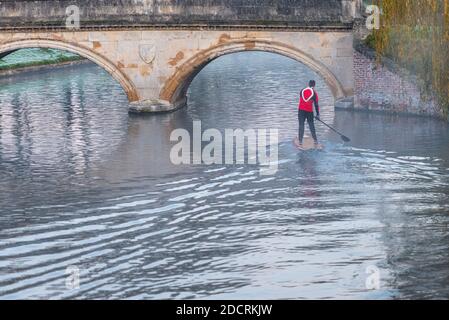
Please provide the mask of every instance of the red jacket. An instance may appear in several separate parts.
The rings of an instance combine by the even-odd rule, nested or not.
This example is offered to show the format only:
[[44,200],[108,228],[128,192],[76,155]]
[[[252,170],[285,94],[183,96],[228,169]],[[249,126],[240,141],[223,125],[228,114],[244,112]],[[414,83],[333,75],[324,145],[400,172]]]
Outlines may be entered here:
[[315,107],[318,114],[319,112],[319,108],[318,103],[319,99],[318,95],[314,89],[309,87],[302,90],[300,95],[301,95],[298,108],[301,110],[309,112],[313,112],[313,108],[315,104]]

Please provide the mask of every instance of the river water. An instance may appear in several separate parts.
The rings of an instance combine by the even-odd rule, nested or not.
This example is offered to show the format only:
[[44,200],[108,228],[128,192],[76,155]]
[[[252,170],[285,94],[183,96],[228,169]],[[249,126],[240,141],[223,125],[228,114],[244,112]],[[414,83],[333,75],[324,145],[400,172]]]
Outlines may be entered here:
[[[126,95],[109,75],[92,64],[0,79],[0,298],[174,299],[178,298],[237,299],[323,298],[330,299],[449,298],[449,127],[443,123],[431,119],[333,111],[330,92],[319,77],[299,63],[280,56],[264,53],[242,53],[223,57],[208,65],[192,83],[189,93],[189,107],[174,113],[149,116],[128,116]],[[177,128],[191,129],[193,120],[201,120],[203,129],[279,128],[279,171],[273,176],[261,176],[256,165],[172,165],[168,157],[173,143],[169,141],[170,132]],[[326,147],[326,152],[298,154],[290,141],[296,133],[296,104],[299,89],[311,78],[317,78],[324,118],[353,139],[350,144],[343,144],[336,135],[318,126],[319,135]]]

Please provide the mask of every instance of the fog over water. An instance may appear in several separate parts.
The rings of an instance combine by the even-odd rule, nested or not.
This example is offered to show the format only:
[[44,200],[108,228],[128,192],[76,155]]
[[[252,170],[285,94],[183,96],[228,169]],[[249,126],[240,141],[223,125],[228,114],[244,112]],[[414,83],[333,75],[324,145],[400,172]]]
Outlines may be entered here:
[[[449,130],[447,124],[426,118],[386,116],[366,113],[334,112],[331,92],[321,78],[302,64],[279,55],[253,52],[224,56],[209,64],[195,79],[190,88],[188,107],[173,113],[147,116],[128,115],[126,94],[111,76],[95,65],[84,65],[0,79],[0,268],[0,298],[127,298],[131,299],[184,298],[262,299],[281,298],[449,298],[449,262]],[[191,131],[193,120],[201,120],[203,129],[279,129],[279,171],[273,176],[261,176],[257,165],[172,165],[169,156],[173,143],[169,139],[173,129],[184,128]],[[296,109],[300,91],[312,77],[317,80],[323,119],[343,131],[353,141],[346,145],[333,133],[318,125],[319,136],[326,148],[326,152],[299,154],[291,142],[297,131]],[[80,288],[74,291],[66,287],[68,266],[80,269]],[[371,291],[366,288],[368,267],[379,269],[380,289]]]

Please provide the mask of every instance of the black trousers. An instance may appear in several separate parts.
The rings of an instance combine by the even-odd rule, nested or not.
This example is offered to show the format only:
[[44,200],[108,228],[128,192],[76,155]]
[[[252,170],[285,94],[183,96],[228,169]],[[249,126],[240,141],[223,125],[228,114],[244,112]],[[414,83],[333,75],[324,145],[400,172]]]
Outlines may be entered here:
[[308,112],[303,110],[299,110],[298,112],[299,130],[299,141],[302,143],[304,135],[305,127],[305,120],[307,120],[312,136],[315,142],[318,142],[316,131],[314,123],[314,113],[312,112]]

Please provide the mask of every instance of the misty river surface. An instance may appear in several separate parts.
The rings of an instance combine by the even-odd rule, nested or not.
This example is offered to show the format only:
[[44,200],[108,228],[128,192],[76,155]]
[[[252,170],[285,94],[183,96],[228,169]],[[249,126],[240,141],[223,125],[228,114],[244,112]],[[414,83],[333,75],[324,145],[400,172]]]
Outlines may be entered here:
[[[0,278],[0,298],[13,299],[73,298],[106,299],[290,299],[313,298],[338,299],[449,298],[449,126],[443,122],[417,117],[403,117],[333,111],[331,93],[322,79],[300,63],[274,54],[242,53],[222,57],[208,65],[195,79],[189,90],[189,107],[173,113],[148,116],[128,115],[126,97],[120,86],[105,72],[91,64],[0,79]],[[276,175],[261,176],[257,165],[173,165],[170,161],[170,133],[177,128],[191,129],[194,120],[201,120],[203,129],[279,129],[279,166]],[[298,154],[291,142],[297,131],[296,107],[300,89],[312,78],[317,78],[323,117],[353,139],[346,145],[333,133],[318,125],[319,136],[326,148],[325,152]],[[74,285],[79,270],[79,289]]]

